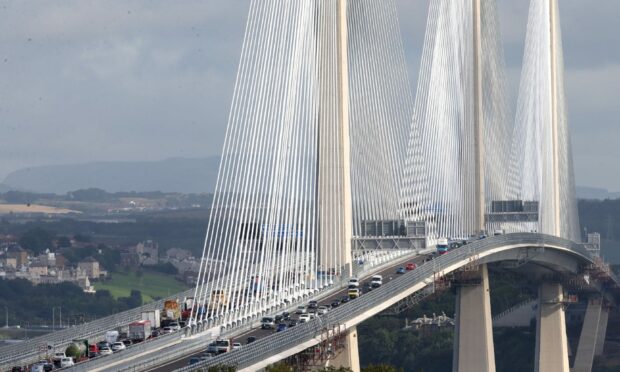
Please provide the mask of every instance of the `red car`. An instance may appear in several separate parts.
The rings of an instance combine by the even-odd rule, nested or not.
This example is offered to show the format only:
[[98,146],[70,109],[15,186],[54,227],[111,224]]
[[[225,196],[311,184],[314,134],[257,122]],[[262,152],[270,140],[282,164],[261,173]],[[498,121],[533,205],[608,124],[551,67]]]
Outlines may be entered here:
[[408,263],[406,266],[406,270],[410,271],[415,269],[416,268],[416,264],[414,263]]

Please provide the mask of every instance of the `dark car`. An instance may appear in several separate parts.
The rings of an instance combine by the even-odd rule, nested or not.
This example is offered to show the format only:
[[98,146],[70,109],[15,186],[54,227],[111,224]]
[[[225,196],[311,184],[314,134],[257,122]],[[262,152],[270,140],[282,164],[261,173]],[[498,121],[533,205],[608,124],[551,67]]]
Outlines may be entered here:
[[104,341],[100,341],[102,342],[98,342],[97,345],[98,349],[102,349],[100,348],[105,347],[111,348],[111,346],[108,342]]
[[404,267],[400,267],[396,270],[396,274],[405,274],[406,271]]
[[294,319],[291,319],[289,322],[288,327],[293,327],[297,325],[298,323],[298,321]]
[[346,303],[350,301],[350,298],[347,296],[345,296],[341,298],[340,302],[342,303]]
[[26,370],[22,367],[17,366],[13,367],[12,366],[11,372],[23,372]]
[[276,332],[280,332],[285,331],[288,327],[287,328],[287,324],[284,323],[280,323],[280,325],[279,323],[276,329]]
[[314,309],[318,308],[318,302],[313,300],[308,303],[308,309]]
[[132,341],[129,339],[125,339],[121,341],[127,348],[129,346],[132,345]]
[[249,336],[246,341],[247,344],[249,344],[256,341],[258,339],[254,336]]
[[202,361],[202,358],[198,357],[194,357],[190,358],[190,359],[188,363],[188,365],[191,365],[196,364]]
[[340,300],[335,300],[331,303],[331,307],[334,308],[338,307],[340,304]]
[[290,313],[288,312],[283,312],[281,315],[283,320],[288,321],[286,320],[290,320]]
[[282,322],[284,320],[282,315],[276,315],[274,319],[276,324],[278,324]]

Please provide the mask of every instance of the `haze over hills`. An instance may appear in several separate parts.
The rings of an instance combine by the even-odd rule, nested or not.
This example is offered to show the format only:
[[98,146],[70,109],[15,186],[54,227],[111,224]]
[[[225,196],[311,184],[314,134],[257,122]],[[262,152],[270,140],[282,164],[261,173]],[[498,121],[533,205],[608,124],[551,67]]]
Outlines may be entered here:
[[[97,188],[112,192],[136,191],[137,192],[154,191],[188,193],[202,193],[213,192],[215,185],[219,163],[219,156],[203,158],[171,158],[159,161],[136,161],[128,162],[116,161],[76,164],[41,166],[21,169],[10,173],[0,185],[0,192],[5,192],[11,190],[64,194],[70,191],[89,188]],[[576,191],[579,199],[611,199],[620,198],[620,192],[611,192],[602,188],[578,186]]]
[[210,157],[193,159],[183,158],[172,158],[159,161],[139,161],[125,162],[117,161],[76,164],[41,166],[18,170],[9,174],[2,183],[8,189],[45,193],[65,194],[70,191],[89,188],[99,188],[110,192],[133,191],[139,192],[154,191],[188,193],[203,193],[212,192],[215,185],[219,163],[219,157]]

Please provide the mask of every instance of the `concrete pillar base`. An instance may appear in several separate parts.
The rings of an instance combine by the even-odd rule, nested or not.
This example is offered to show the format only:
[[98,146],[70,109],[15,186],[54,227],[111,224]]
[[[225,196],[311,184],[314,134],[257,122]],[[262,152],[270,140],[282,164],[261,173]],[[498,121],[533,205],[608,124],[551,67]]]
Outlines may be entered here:
[[598,336],[602,306],[602,299],[597,297],[589,299],[588,304],[581,331],[577,352],[574,363],[573,370],[575,372],[590,372],[592,368]]
[[480,265],[477,275],[468,271],[468,279],[479,279],[479,284],[464,285],[458,288],[458,292],[456,304],[456,322],[454,342],[453,371],[457,372],[495,372],[495,365],[494,346],[493,341],[489,283],[487,265]]
[[597,335],[597,339],[595,349],[595,356],[599,356],[603,355],[605,339],[609,313],[609,307],[603,306],[601,313]]
[[338,353],[334,358],[329,360],[326,364],[326,366],[332,366],[337,368],[341,367],[350,368],[354,372],[361,372],[359,358],[358,341],[356,328],[354,327],[349,329],[347,334],[345,337],[344,348],[338,352]]
[[566,330],[565,314],[562,301],[563,299],[563,293],[561,284],[557,283],[543,283],[539,289],[539,307],[537,321],[537,331],[535,361],[535,372],[569,372],[568,351],[568,346]]

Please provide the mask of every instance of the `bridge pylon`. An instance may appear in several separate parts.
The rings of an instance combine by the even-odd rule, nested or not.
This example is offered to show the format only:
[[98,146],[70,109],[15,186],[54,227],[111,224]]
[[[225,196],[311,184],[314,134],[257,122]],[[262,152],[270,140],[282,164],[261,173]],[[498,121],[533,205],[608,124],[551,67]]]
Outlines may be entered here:
[[455,319],[456,323],[454,340],[453,371],[468,372],[495,372],[495,360],[492,327],[492,316],[491,311],[489,281],[487,264],[479,265],[477,271],[472,270],[465,272],[466,277],[462,277],[458,283]]
[[563,301],[563,286],[559,283],[543,282],[539,288],[539,308],[537,318],[536,349],[535,358],[535,372],[569,372],[568,347],[566,328],[565,313]]

